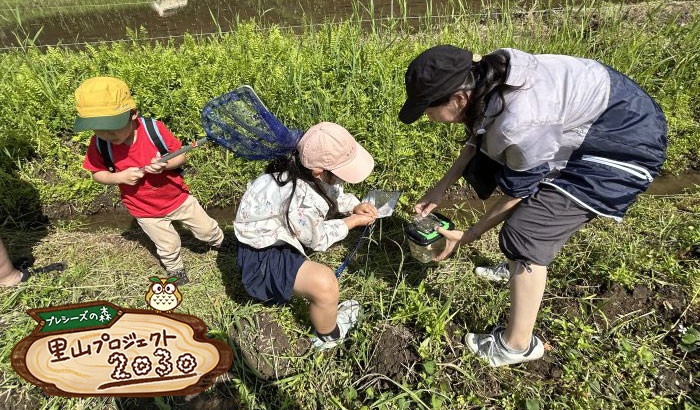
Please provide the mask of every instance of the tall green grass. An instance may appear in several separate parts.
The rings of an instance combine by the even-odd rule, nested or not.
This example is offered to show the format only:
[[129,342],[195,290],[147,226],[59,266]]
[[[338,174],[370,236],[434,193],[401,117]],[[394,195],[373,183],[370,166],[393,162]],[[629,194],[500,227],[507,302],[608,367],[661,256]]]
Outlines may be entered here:
[[[2,212],[15,213],[25,205],[14,189],[36,190],[43,205],[67,204],[79,211],[110,189],[91,182],[81,165],[91,133],[74,134],[71,129],[74,118],[73,92],[80,82],[95,75],[119,76],[131,86],[142,113],[163,120],[182,141],[203,135],[198,113],[207,100],[242,84],[251,84],[265,102],[289,127],[304,128],[321,121],[334,121],[348,128],[375,157],[377,169],[359,191],[371,186],[408,190],[405,201],[413,200],[442,175],[455,156],[465,132],[459,127],[433,124],[424,119],[411,126],[402,125],[396,116],[404,98],[403,75],[409,61],[428,46],[447,43],[467,47],[482,55],[500,47],[514,47],[534,53],[562,53],[597,59],[623,72],[643,86],[661,105],[670,123],[669,154],[664,171],[677,174],[698,165],[700,122],[697,111],[700,96],[700,19],[693,3],[679,13],[671,6],[624,7],[598,4],[586,6],[569,6],[558,12],[515,13],[502,8],[486,16],[460,16],[457,11],[449,18],[414,21],[402,16],[369,24],[358,19],[338,24],[310,26],[296,33],[278,28],[262,29],[253,22],[242,23],[229,32],[210,38],[185,37],[181,44],[131,41],[76,50],[27,48],[0,55],[0,171]],[[208,206],[233,204],[263,164],[239,160],[222,149],[210,147],[192,152],[189,162],[192,169],[187,180],[198,199]]]

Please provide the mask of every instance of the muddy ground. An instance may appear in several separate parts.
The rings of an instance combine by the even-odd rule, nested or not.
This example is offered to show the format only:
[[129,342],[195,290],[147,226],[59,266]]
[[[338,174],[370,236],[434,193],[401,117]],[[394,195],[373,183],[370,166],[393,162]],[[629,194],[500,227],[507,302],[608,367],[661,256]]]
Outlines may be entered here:
[[[580,319],[594,326],[604,335],[615,331],[620,326],[628,326],[631,334],[643,334],[653,327],[668,329],[678,324],[682,324],[686,327],[700,323],[700,305],[696,303],[692,304],[690,299],[680,287],[668,285],[653,289],[643,285],[639,285],[630,290],[619,284],[614,284],[596,295],[591,303],[583,301],[591,300],[585,292],[578,292],[574,289],[571,297],[564,297],[543,301],[543,308],[550,307],[552,314],[565,316],[569,320]],[[692,375],[700,371],[700,351],[689,353],[685,362],[687,368],[672,368],[665,362],[659,366],[658,388],[662,389],[672,387],[676,392],[690,393]],[[562,375],[564,370],[558,366],[555,360],[548,360],[547,353],[543,360],[527,363],[526,368],[533,376],[548,380],[558,380]],[[667,346],[679,350],[681,334],[676,326],[669,334],[662,335]],[[547,340],[549,335],[544,328],[542,338]],[[659,321],[663,322],[664,326],[658,326]]]
[[234,354],[242,359],[248,369],[259,377],[268,380],[278,379],[292,374],[296,371],[295,360],[308,351],[311,346],[308,338],[301,335],[293,335],[287,330],[268,312],[263,312],[251,317],[241,318],[229,331],[229,343],[234,350]]
[[[399,324],[394,326],[387,324],[383,324],[377,331],[378,337],[371,352],[367,373],[374,373],[385,376],[397,382],[408,381],[414,378],[415,368],[420,359],[416,350],[417,340],[417,331],[408,327]],[[378,386],[381,388],[387,388],[393,386],[384,380],[378,380]]]

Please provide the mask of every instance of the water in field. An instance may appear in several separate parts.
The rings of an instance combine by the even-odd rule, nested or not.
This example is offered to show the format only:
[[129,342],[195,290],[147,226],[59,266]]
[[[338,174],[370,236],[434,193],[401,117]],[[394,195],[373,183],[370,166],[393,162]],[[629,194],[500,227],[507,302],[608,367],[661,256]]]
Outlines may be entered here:
[[[439,16],[448,21],[452,15],[478,12],[482,6],[482,0],[365,0],[361,2],[349,0],[159,0],[52,0],[21,2],[14,0],[15,7],[7,7],[11,2],[0,2],[0,48],[6,49],[32,39],[37,45],[67,44],[126,39],[128,30],[140,37],[174,37],[174,41],[179,42],[184,33],[198,35],[228,30],[238,22],[254,18],[264,26],[277,25],[285,27],[295,27],[329,21],[340,21],[355,16],[365,19],[392,17],[405,17],[407,22],[414,26],[420,25],[426,15]],[[525,10],[534,3],[543,4],[534,0],[510,2]],[[553,0],[550,7],[556,7],[566,0]]]
[[[674,195],[684,193],[700,191],[700,173],[692,172],[679,176],[658,176],[644,195]],[[106,211],[93,215],[76,217],[70,220],[80,225],[82,229],[89,231],[96,231],[103,228],[111,228],[123,230],[131,227],[135,220],[125,211]],[[440,208],[445,215],[456,220],[470,219],[473,214],[482,215],[499,197],[493,196],[485,201],[475,199],[453,198],[445,201]],[[211,208],[206,211],[211,217],[218,221],[221,226],[231,225],[235,217],[236,205],[222,208]]]
[[[661,176],[657,176],[647,190],[643,195],[660,196],[700,192],[700,172],[690,172],[679,176],[667,175]],[[483,214],[498,200],[499,196],[493,196],[485,201],[478,199],[464,199],[454,198],[444,202],[442,206],[444,212],[447,216],[459,219],[471,219],[472,215],[477,214]]]

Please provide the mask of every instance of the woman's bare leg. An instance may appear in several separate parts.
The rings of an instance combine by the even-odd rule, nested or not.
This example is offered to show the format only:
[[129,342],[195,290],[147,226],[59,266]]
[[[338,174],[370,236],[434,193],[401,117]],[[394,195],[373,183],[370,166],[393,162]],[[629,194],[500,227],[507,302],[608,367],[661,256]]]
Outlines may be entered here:
[[510,287],[511,309],[507,327],[503,335],[505,343],[514,350],[523,350],[528,348],[531,340],[534,327],[546,284],[547,266],[530,264],[531,273],[521,264],[509,260],[510,278]]

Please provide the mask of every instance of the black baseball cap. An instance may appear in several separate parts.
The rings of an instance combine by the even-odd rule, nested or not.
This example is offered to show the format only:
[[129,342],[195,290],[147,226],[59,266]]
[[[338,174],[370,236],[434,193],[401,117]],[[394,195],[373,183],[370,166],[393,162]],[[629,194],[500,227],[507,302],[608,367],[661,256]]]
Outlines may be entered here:
[[449,95],[460,87],[464,82],[472,65],[472,52],[464,49],[449,45],[439,45],[426,50],[416,57],[409,65],[405,75],[405,83],[407,98],[399,114],[399,119],[406,124],[414,123],[431,103]]

